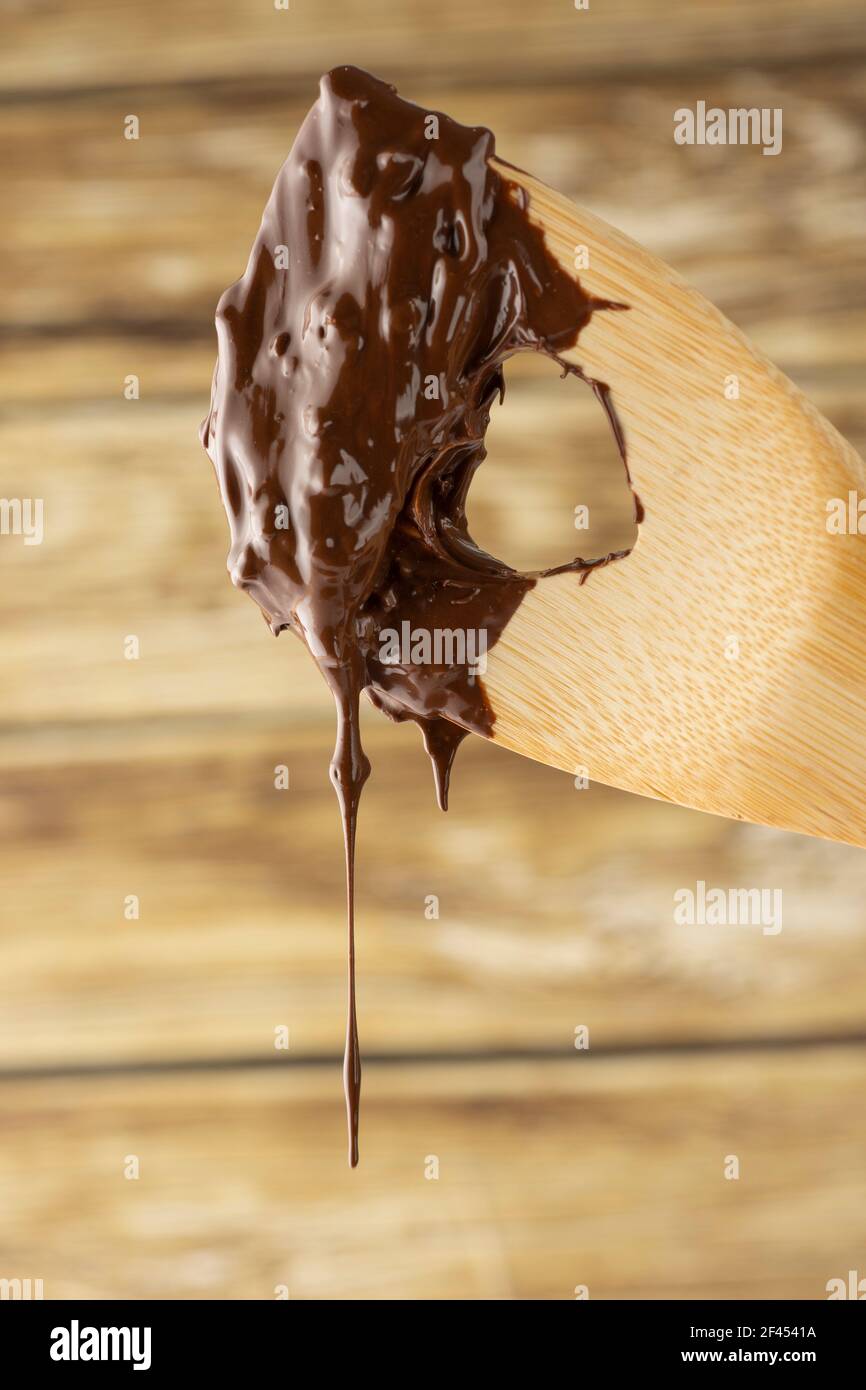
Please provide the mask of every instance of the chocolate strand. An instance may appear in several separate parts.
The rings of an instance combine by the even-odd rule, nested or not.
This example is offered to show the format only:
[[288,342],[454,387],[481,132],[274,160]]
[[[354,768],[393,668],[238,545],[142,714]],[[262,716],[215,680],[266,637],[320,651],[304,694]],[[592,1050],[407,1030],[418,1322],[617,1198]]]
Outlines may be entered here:
[[[217,313],[219,354],[202,438],[216,471],[231,532],[229,573],[260,605],[274,633],[290,628],[303,638],[331,688],[337,704],[337,741],[330,772],[340,801],[345,843],[348,953],[348,1011],[344,1070],[351,1164],[357,1162],[360,1067],[355,996],[354,859],[358,802],[370,768],[359,741],[358,701],[361,690],[390,718],[418,722],[432,763],[439,805],[446,809],[453,757],[466,733],[491,734],[494,719],[483,688],[483,663],[537,576],[520,574],[480,549],[469,535],[465,510],[470,481],[483,458],[490,409],[503,390],[502,363],[516,352],[531,348],[552,358],[573,344],[594,310],[619,307],[594,299],[548,253],[541,230],[528,220],[526,195],[491,166],[493,135],[403,101],[390,86],[355,68],[341,67],[328,74],[276,180],[245,275],[222,296]],[[593,565],[579,558],[566,567],[588,574]]]

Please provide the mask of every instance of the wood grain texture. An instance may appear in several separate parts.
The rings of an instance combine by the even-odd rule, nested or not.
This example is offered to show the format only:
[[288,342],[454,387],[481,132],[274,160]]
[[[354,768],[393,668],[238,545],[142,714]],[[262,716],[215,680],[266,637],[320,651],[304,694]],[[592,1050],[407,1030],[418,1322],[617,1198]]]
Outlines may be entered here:
[[866,544],[859,533],[834,534],[828,526],[828,503],[865,492],[866,465],[826,419],[717,309],[643,248],[520,172],[511,180],[529,193],[532,214],[561,265],[574,273],[574,254],[589,256],[580,281],[596,298],[628,306],[623,312],[598,311],[565,358],[608,387],[626,440],[629,473],[646,514],[634,552],[588,577],[569,573],[543,579],[526,598],[493,654],[484,683],[496,714],[495,738],[510,748],[623,788],[725,815],[866,846],[866,740]]
[[331,0],[326,10],[315,0],[292,0],[287,12],[253,0],[155,0],[146,6],[124,5],[120,14],[111,0],[90,0],[84,7],[71,0],[54,0],[49,24],[35,0],[14,7],[5,24],[8,43],[0,67],[0,84],[9,91],[33,91],[149,83],[187,83],[194,79],[278,78],[283,81],[320,73],[349,60],[392,79],[418,78],[431,72],[451,83],[507,74],[529,84],[626,70],[710,68],[760,59],[770,65],[862,56],[866,42],[857,8],[847,0],[730,0],[723,4],[686,5],[670,0],[648,6],[640,0],[611,0],[582,13],[560,0],[538,0],[530,7],[511,2],[492,5],[485,0],[440,0],[434,9],[423,0]]
[[[767,160],[754,148],[679,147],[673,140],[674,111],[708,95],[707,82],[698,74],[617,78],[590,88],[576,79],[522,88],[503,75],[491,85],[452,85],[428,75],[402,85],[411,99],[495,131],[500,153],[633,237],[674,266],[777,358],[809,370],[816,361],[863,361],[863,136],[866,102],[861,68],[828,72],[808,67],[780,73],[724,71],[711,79],[711,97],[721,105],[782,105],[785,114],[783,155]],[[241,273],[275,175],[316,90],[316,72],[297,89],[258,86],[242,94],[215,88],[156,91],[138,102],[142,138],[124,140],[125,93],[98,93],[53,104],[9,98],[0,125],[0,157],[6,171],[5,254],[0,263],[3,324],[20,332],[41,327],[47,337],[131,325],[170,345],[172,332],[212,343],[213,305],[224,287]]]
[[[364,736],[374,767],[360,823],[358,881],[359,1004],[363,1047],[373,1053],[448,1053],[507,1048],[570,1054],[576,1027],[586,1026],[597,1048],[860,1033],[866,977],[862,922],[866,861],[857,850],[731,823],[597,787],[577,792],[571,778],[479,742],[461,749],[448,816],[436,809],[429,770],[415,729],[386,727],[371,712]],[[297,1055],[339,1054],[343,1024],[343,896],[340,833],[326,770],[332,734],[327,719],[270,718],[241,708],[235,716],[63,724],[0,738],[4,775],[0,805],[3,930],[0,934],[0,1070],[194,1058],[273,1057],[275,1027],[287,1025]],[[702,880],[712,886],[762,886],[781,892],[781,931],[676,924],[674,894]],[[124,900],[132,892],[140,898],[140,919],[124,919]],[[288,766],[290,790],[274,790],[274,767]],[[436,894],[438,917],[425,916],[428,896]],[[286,664],[301,653],[274,652]]]
[[[9,1084],[0,1089],[0,1121],[16,1143],[0,1146],[0,1269],[44,1280],[45,1297],[270,1299],[281,1284],[293,1299],[570,1300],[577,1285],[588,1286],[590,1299],[825,1298],[827,1281],[862,1266],[866,1203],[863,1053],[843,1050],[679,1061],[594,1062],[587,1054],[561,1064],[367,1069],[365,1085],[365,1137],[361,1168],[351,1173],[342,1161],[339,1068],[207,1075]],[[740,1179],[726,1181],[723,1165],[731,1154],[739,1159]],[[139,1158],[140,1178],[123,1178],[129,1155]],[[439,1158],[439,1180],[424,1179],[430,1155]]]

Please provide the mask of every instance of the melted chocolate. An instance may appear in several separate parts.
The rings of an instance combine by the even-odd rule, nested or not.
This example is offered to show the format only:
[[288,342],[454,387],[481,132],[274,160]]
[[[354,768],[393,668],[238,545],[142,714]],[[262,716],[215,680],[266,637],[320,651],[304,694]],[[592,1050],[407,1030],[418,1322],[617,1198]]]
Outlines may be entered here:
[[[503,395],[502,362],[520,349],[534,349],[552,357],[573,344],[594,309],[620,307],[593,299],[558,266],[526,214],[526,195],[492,168],[493,135],[403,101],[390,86],[357,69],[343,66],[328,74],[276,181],[244,277],[224,293],[217,310],[218,358],[202,440],[215,468],[232,533],[228,565],[233,581],[256,600],[275,634],[290,627],[304,640],[333,692],[337,711],[337,741],[330,769],[344,824],[348,913],[348,1016],[344,1071],[351,1165],[357,1163],[361,1073],[355,1003],[354,857],[358,802],[370,769],[359,736],[358,703],[362,691],[393,720],[413,719],[420,725],[444,810],[455,749],[469,731],[489,736],[494,720],[480,681],[479,647],[493,645],[536,577],[516,572],[477,547],[468,534],[465,511],[471,476],[485,456],[484,438],[492,403]],[[565,568],[590,570],[580,559]]]

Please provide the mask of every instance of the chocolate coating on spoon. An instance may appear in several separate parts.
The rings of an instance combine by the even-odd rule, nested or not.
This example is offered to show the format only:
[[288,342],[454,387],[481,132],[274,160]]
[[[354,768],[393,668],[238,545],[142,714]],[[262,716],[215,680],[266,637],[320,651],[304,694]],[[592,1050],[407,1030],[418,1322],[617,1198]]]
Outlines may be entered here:
[[360,1066],[355,1001],[354,852],[358,802],[370,766],[359,741],[358,702],[362,691],[393,720],[413,719],[421,726],[444,810],[453,755],[467,731],[489,736],[494,720],[479,679],[484,658],[536,577],[516,572],[474,545],[464,513],[471,478],[485,455],[484,438],[492,402],[503,394],[502,364],[519,349],[535,349],[552,357],[573,344],[594,309],[616,307],[590,297],[557,264],[527,216],[525,194],[490,167],[494,136],[401,100],[392,87],[353,67],[329,72],[275,183],[244,276],[223,294],[217,310],[218,358],[202,440],[214,465],[232,534],[228,565],[233,581],[256,600],[275,634],[289,627],[302,637],[334,694],[338,737],[331,767],[345,834],[349,953],[349,1000],[344,1072],[351,1164],[357,1163]]

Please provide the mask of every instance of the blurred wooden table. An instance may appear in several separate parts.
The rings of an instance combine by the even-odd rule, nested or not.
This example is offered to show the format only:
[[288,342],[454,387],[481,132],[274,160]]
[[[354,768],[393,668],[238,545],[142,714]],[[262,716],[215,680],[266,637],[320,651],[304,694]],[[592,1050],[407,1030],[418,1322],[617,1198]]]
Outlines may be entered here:
[[[730,0],[724,5],[618,0],[577,13],[566,3],[304,3],[278,13],[261,0],[158,0],[146,6],[58,0],[51,8],[20,2],[3,14],[0,147],[6,194],[0,353],[1,495],[45,498],[45,544],[0,538],[3,591],[0,990],[0,1277],[43,1277],[47,1296],[270,1298],[277,1284],[308,1298],[569,1298],[580,1284],[594,1297],[823,1297],[826,1280],[866,1266],[866,858],[857,851],[737,825],[591,787],[479,744],[461,751],[449,817],[440,817],[415,732],[366,721],[374,774],[363,804],[359,876],[359,1001],[366,1062],[360,1172],[345,1170],[340,1068],[344,960],[339,828],[325,764],[333,730],[329,698],[299,645],[273,639],[224,574],[225,524],[195,429],[208,404],[216,297],[241,271],[272,181],[323,69],[353,60],[399,83],[405,96],[497,131],[498,148],[665,256],[755,338],[863,451],[866,308],[864,137],[866,26],[851,0]],[[537,566],[628,541],[628,495],[596,402],[540,364],[516,362],[471,506],[478,539],[516,565]],[[681,148],[672,142],[673,110],[696,102],[783,107],[784,150]],[[684,928],[673,923],[673,892],[696,883],[783,889],[784,930]],[[549,434],[531,491],[525,474],[539,414]],[[591,506],[590,534],[573,531],[576,504]],[[126,115],[140,116],[141,140],[122,138]],[[290,1027],[290,1052],[273,1051],[277,1026]],[[141,660],[124,660],[123,639],[140,638]],[[290,790],[273,789],[278,763],[290,767]],[[123,399],[127,375],[140,377],[140,400]],[[140,920],[123,918],[128,894],[140,896]],[[740,1180],[725,1180],[726,1156],[740,1158]],[[126,1156],[140,1158],[140,1178],[124,1178]],[[581,1024],[590,1029],[590,1051],[573,1048]],[[439,896],[439,920],[424,917],[427,895]]]

